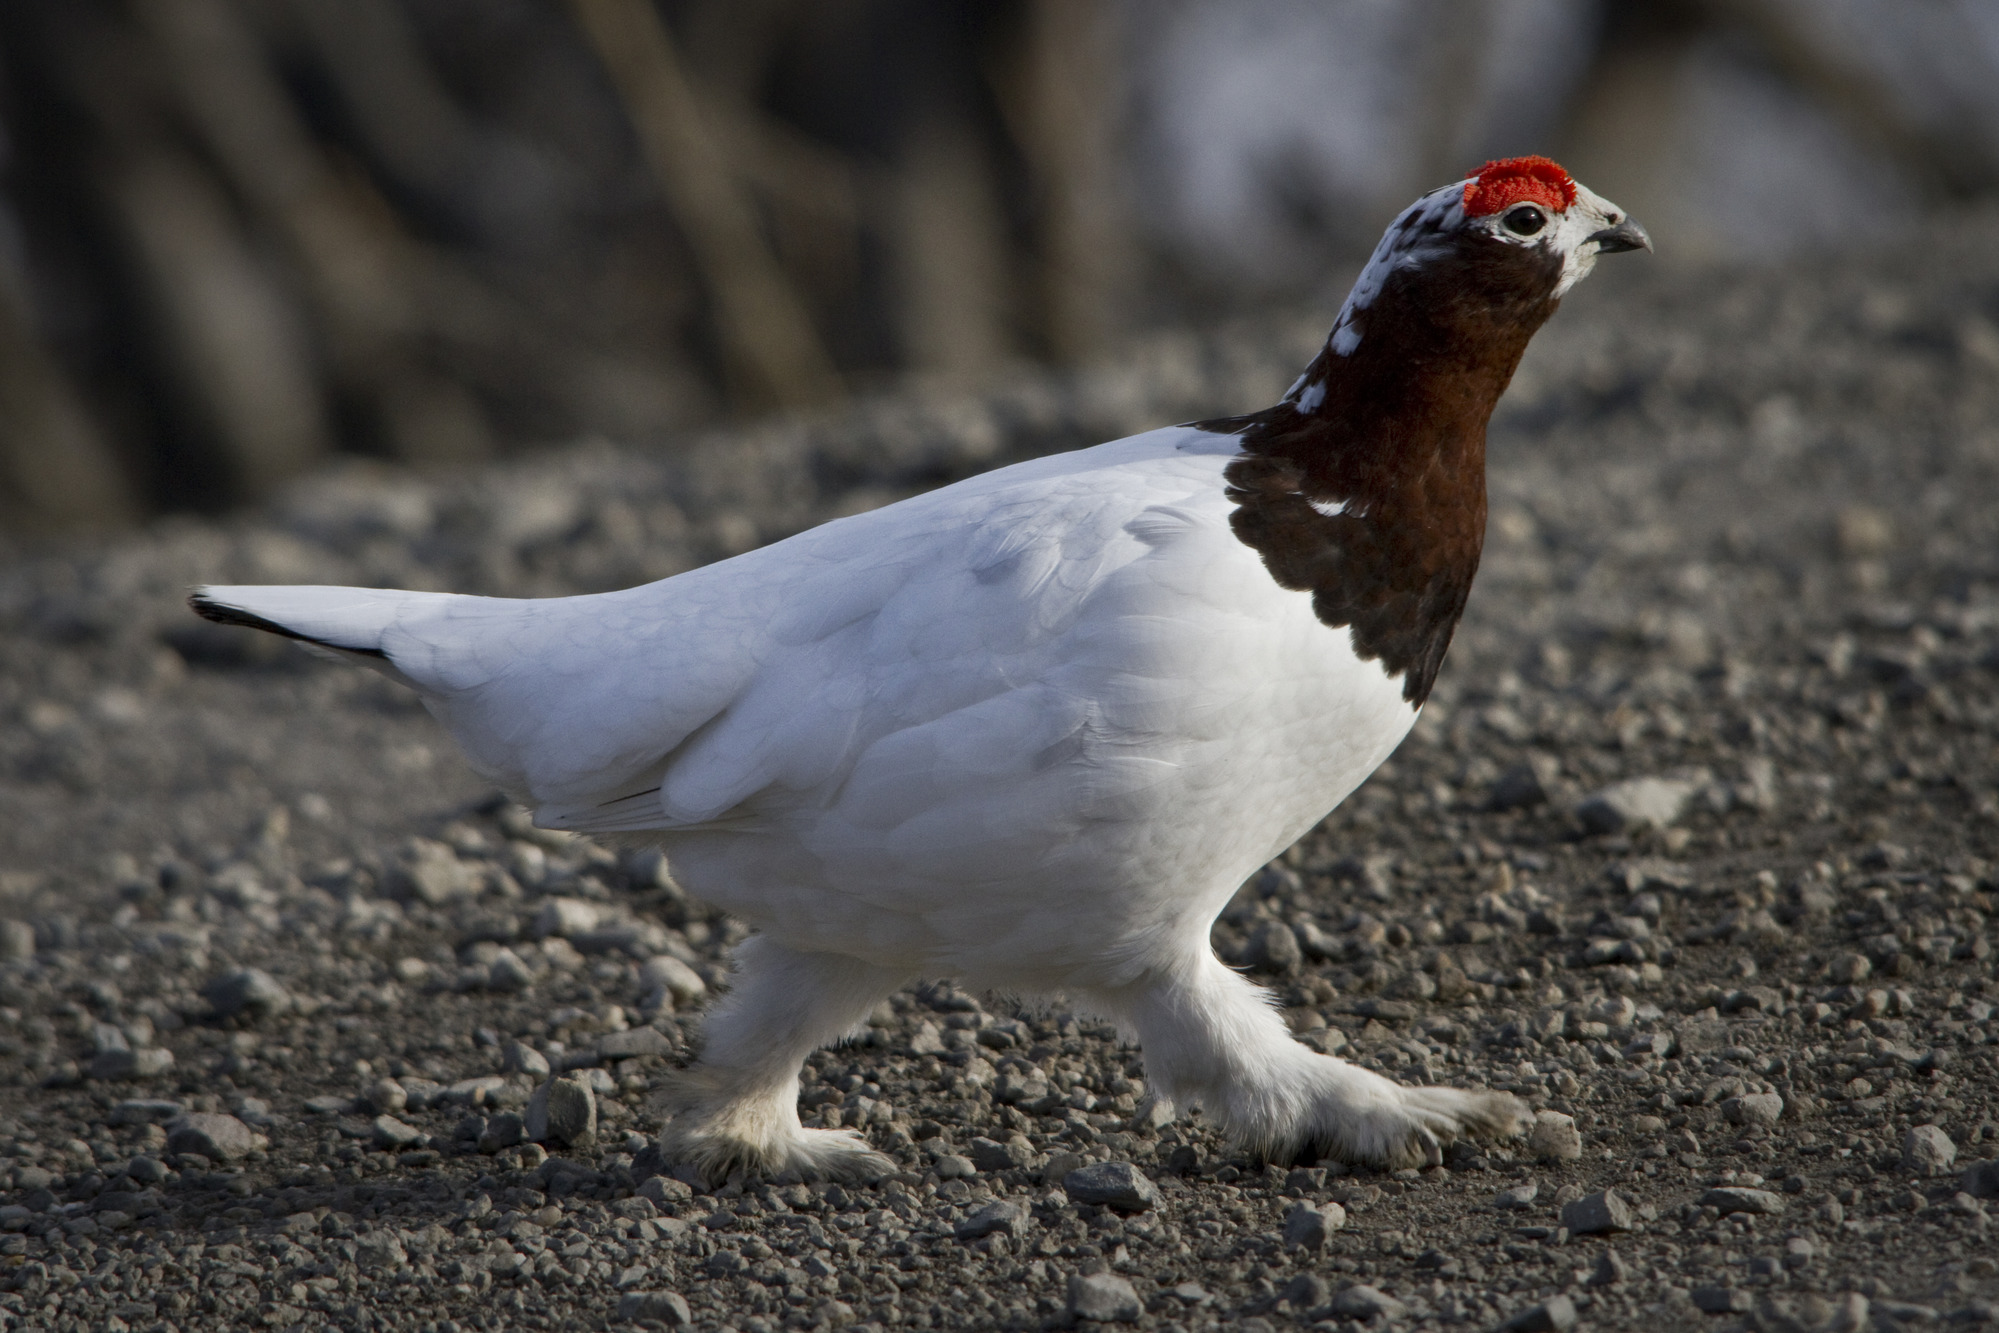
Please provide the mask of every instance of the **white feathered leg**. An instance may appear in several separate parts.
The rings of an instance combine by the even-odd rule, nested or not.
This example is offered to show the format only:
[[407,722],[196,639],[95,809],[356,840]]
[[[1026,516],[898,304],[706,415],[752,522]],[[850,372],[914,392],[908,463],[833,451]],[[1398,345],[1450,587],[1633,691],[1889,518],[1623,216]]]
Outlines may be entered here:
[[1204,947],[1175,968],[1096,999],[1138,1034],[1153,1091],[1183,1109],[1197,1107],[1246,1148],[1279,1162],[1316,1156],[1401,1166],[1438,1162],[1444,1145],[1462,1135],[1510,1136],[1524,1128],[1528,1109],[1511,1095],[1437,1087],[1406,1087],[1341,1060],[1313,1052],[1293,1039],[1267,993],[1224,965]]
[[738,947],[734,984],[709,1015],[704,1026],[704,1052],[696,1063],[672,1077],[660,1100],[674,1114],[660,1141],[668,1159],[693,1164],[712,1182],[741,1167],[776,1175],[792,1169],[808,1177],[867,1180],[894,1170],[893,1164],[852,1131],[803,1129],[797,1112],[800,1064],[815,1048],[859,1030],[874,1007],[908,978],[903,975],[836,955],[792,951],[758,935]]

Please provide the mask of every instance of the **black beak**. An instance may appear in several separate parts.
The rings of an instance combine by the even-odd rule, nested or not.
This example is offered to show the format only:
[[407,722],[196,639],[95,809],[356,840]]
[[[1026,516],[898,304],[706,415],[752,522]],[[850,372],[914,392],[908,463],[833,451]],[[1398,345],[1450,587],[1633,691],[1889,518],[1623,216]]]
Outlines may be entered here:
[[1651,252],[1653,247],[1647,232],[1633,220],[1627,218],[1613,226],[1594,233],[1586,239],[1597,244],[1599,254],[1622,252],[1643,249]]

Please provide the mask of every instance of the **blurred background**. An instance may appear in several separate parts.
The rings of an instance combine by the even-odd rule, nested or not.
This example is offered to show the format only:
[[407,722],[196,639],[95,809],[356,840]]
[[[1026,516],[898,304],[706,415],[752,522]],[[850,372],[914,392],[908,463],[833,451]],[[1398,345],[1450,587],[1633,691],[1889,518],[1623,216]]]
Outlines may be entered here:
[[340,454],[438,468],[591,436],[668,449],[699,428],[772,411],[820,408],[914,375],[975,384],[1023,362],[1085,363],[1149,329],[1310,300],[1326,304],[1402,203],[1497,156],[1544,151],[1646,221],[1669,261],[1770,262],[1809,249],[1894,245],[1921,216],[1977,205],[1999,188],[1999,6],[1988,0],[312,0],[11,0],[0,8],[0,521],[16,534],[111,528],[176,508],[214,510],[251,500]]

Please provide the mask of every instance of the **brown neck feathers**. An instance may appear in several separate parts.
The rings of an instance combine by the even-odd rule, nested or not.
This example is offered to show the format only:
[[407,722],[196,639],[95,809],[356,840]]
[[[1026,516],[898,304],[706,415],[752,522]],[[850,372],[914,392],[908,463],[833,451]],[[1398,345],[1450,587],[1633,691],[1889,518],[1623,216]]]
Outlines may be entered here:
[[1317,617],[1329,627],[1350,627],[1356,651],[1404,680],[1403,697],[1418,706],[1427,698],[1466,602],[1481,555],[1486,511],[1484,450],[1487,422],[1532,335],[1553,311],[1559,259],[1481,236],[1465,234],[1412,266],[1391,271],[1366,309],[1349,312],[1360,341],[1344,355],[1327,346],[1288,401],[1254,415],[1196,423],[1203,429],[1242,435],[1242,453],[1226,470],[1235,534],[1258,553],[1280,586],[1311,594]]

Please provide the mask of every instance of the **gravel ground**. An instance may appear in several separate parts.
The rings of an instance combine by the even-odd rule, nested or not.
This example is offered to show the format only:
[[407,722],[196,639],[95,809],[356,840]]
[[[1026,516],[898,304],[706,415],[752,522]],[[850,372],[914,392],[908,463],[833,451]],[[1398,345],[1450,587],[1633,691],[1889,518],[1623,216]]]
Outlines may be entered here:
[[268,511],[59,552],[14,552],[0,585],[0,1329],[1039,1328],[1100,1321],[1156,1328],[1435,1327],[1860,1330],[1999,1321],[1988,1197],[1999,1193],[1989,918],[1999,870],[1999,220],[1950,223],[1890,255],[1785,272],[1692,271],[1636,263],[1596,278],[1542,336],[1495,425],[1488,561],[1456,649],[1411,742],[1327,824],[1247,884],[1215,932],[1223,952],[1269,977],[1302,1039],[1399,1077],[1510,1088],[1543,1112],[1526,1142],[1458,1146],[1442,1169],[1388,1173],[1244,1161],[1196,1121],[1157,1125],[1145,1116],[1140,1055],[1088,1020],[935,985],[895,996],[860,1042],[814,1057],[803,1101],[815,1123],[861,1125],[904,1169],[878,1188],[738,1180],[710,1190],[666,1171],[650,1148],[647,1084],[679,1055],[741,929],[681,896],[659,863],[539,831],[479,788],[413,702],[371,674],[321,665],[270,639],[192,622],[178,598],[192,580],[389,583],[505,593],[582,592],[660,576],[1011,458],[1272,400],[1322,335],[1328,313],[1155,342],[1121,365],[1070,379],[1028,377],[974,401],[910,394],[837,417],[715,438],[676,462],[600,446],[420,486],[360,468],[311,483]]

